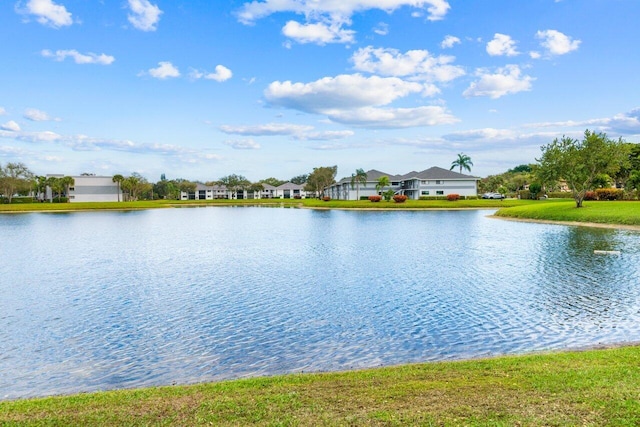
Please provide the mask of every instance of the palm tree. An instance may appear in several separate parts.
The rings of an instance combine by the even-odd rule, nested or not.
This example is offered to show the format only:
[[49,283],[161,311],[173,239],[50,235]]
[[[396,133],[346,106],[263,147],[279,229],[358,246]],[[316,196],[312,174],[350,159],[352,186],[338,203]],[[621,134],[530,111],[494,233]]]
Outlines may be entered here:
[[120,197],[121,191],[120,189],[121,183],[124,179],[123,175],[117,174],[113,176],[112,181],[113,182],[117,183],[117,196],[118,200],[116,201],[120,202]]
[[367,179],[367,175],[364,171],[364,170],[360,168],[361,169],[356,169],[356,171],[351,177],[351,188],[353,189],[355,183],[357,191],[357,196],[356,200],[360,200],[359,193],[359,187],[360,183],[365,184]]
[[388,176],[385,175],[378,178],[376,186],[375,189],[381,193],[384,191],[384,188],[391,185],[390,181]]
[[455,161],[453,161],[450,170],[453,170],[455,167],[459,167],[459,172],[462,173],[462,169],[464,169],[470,172],[471,171],[471,167],[469,166],[473,166],[473,161],[472,163],[471,158],[463,153],[460,153]]
[[69,176],[64,176],[60,181],[61,184],[64,188],[68,203],[70,200],[69,194],[70,190],[70,187],[74,185],[75,181],[73,177]]

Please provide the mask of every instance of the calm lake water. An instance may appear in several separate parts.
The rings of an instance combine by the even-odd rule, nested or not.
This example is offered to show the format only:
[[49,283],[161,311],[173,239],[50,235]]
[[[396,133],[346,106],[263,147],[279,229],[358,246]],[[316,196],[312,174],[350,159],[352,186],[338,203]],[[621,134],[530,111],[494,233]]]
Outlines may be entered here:
[[[411,212],[363,212],[270,208],[210,207],[139,211],[0,215],[0,399],[156,385],[179,384],[290,372],[338,370],[413,362],[443,360],[640,341],[640,232],[510,222],[486,217],[491,211]],[[620,255],[596,255],[593,250],[618,250]]]

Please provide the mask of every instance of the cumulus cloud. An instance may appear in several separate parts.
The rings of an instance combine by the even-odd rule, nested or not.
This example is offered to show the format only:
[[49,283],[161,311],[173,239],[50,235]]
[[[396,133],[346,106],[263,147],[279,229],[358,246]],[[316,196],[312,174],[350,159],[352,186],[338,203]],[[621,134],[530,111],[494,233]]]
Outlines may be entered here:
[[12,120],[2,125],[0,125],[0,129],[13,132],[19,132],[21,129],[18,123]]
[[289,81],[282,82],[278,81],[271,83],[265,91],[265,97],[270,104],[312,113],[325,114],[334,110],[342,110],[377,105],[386,105],[397,99],[413,93],[421,93],[424,85],[414,82],[408,82],[395,77],[389,77],[385,78],[376,76],[366,77],[359,74],[352,75],[341,75],[334,77],[326,77],[311,83],[293,83]]
[[57,61],[64,61],[67,57],[71,57],[77,64],[93,64],[108,65],[112,64],[115,60],[113,56],[102,54],[99,55],[91,52],[84,54],[79,53],[77,50],[58,50],[54,52],[47,50],[42,50],[40,54],[44,57],[51,58]]
[[194,79],[203,79],[214,80],[219,82],[223,82],[230,79],[233,75],[232,71],[226,67],[222,65],[217,65],[215,68],[215,72],[211,73],[194,70],[190,73],[190,77]]
[[[249,25],[254,24],[257,20],[276,13],[292,13],[303,15],[307,22],[303,24],[295,21],[289,21],[282,30],[286,36],[301,43],[315,43],[319,44],[334,43],[353,43],[355,32],[342,27],[352,24],[351,17],[356,13],[377,9],[390,13],[401,7],[409,7],[430,13],[428,19],[433,21],[443,19],[450,7],[447,0],[386,0],[382,2],[370,0],[353,0],[331,1],[303,0],[255,0],[244,4],[237,14],[239,22]],[[387,28],[383,27],[373,31],[386,34]]]
[[292,124],[268,123],[270,124],[258,125],[237,126],[223,125],[219,128],[223,133],[250,136],[264,136],[287,135],[298,135],[313,130],[313,126]]
[[516,48],[516,42],[508,35],[497,33],[495,33],[493,40],[487,43],[486,48],[487,53],[492,56],[515,56],[519,54]]
[[343,29],[339,24],[312,23],[302,24],[295,21],[288,21],[282,30],[284,35],[302,44],[311,43],[322,45],[329,43],[353,43],[355,31]]
[[20,1],[16,6],[16,11],[24,15],[34,15],[40,24],[54,28],[58,28],[72,25],[73,23],[72,14],[66,10],[65,6],[54,3],[52,0],[28,0],[23,7]]
[[531,90],[532,81],[536,79],[527,75],[523,75],[520,69],[517,65],[508,65],[502,68],[498,68],[494,74],[490,72],[482,69],[477,71],[476,74],[480,79],[472,84],[462,93],[466,97],[488,96],[493,99],[496,99],[506,95]]
[[143,31],[155,31],[161,15],[163,13],[158,6],[151,3],[147,0],[128,0],[128,5],[131,12],[128,16],[129,22],[136,28]]
[[458,141],[465,140],[492,139],[490,140],[516,138],[516,133],[512,130],[489,128],[483,128],[481,129],[477,129],[454,132],[443,136],[443,139],[450,141],[454,140]]
[[543,31],[538,31],[535,37],[541,40],[541,44],[547,51],[549,55],[563,55],[575,50],[577,50],[582,41],[578,40],[574,40],[570,37],[556,30],[547,30]]
[[414,108],[378,108],[389,104],[398,99],[413,94],[424,94],[425,86],[420,83],[405,81],[396,77],[381,77],[377,76],[365,77],[359,74],[328,77],[310,83],[272,82],[265,92],[265,98],[271,105],[289,108],[309,113],[326,115],[332,121],[361,127],[382,128],[425,126],[454,122],[458,120],[440,106],[426,106]]
[[611,131],[617,132],[625,134],[640,135],[640,108],[636,108],[628,112],[615,115],[609,122],[608,124]]
[[412,127],[431,126],[455,123],[459,121],[456,117],[449,113],[444,107],[438,106],[425,106],[413,108],[385,108],[365,107],[351,110],[341,111],[336,111],[328,113],[328,117],[336,122],[360,127],[371,128],[403,128]]
[[375,48],[369,46],[357,50],[352,56],[351,60],[356,70],[388,76],[414,76],[428,81],[447,82],[464,75],[465,71],[462,67],[454,65],[455,57],[445,55],[433,56],[426,50],[412,50],[402,53],[395,49],[383,48]]
[[461,40],[457,37],[449,35],[447,35],[443,40],[441,43],[441,47],[442,49],[451,48],[455,45],[461,43]]
[[330,17],[334,20],[345,20],[349,18],[355,13],[375,9],[383,10],[391,14],[395,9],[406,6],[429,12],[428,20],[439,20],[444,18],[450,7],[446,0],[386,0],[382,2],[369,0],[349,0],[333,1],[299,0],[294,1],[290,0],[255,0],[244,4],[238,15],[239,21],[245,24],[251,24],[260,19],[275,13],[289,12],[304,15],[308,17],[321,16]]
[[181,75],[177,67],[175,67],[172,63],[167,61],[163,61],[158,63],[158,68],[153,68],[148,70],[147,73],[153,77],[159,79],[163,79],[179,77]]
[[37,109],[30,108],[25,110],[23,117],[29,120],[34,121],[60,121],[60,119],[51,117],[48,113]]
[[247,150],[251,150],[260,149],[260,145],[252,139],[244,139],[242,140],[231,140],[225,141],[222,143],[229,146],[234,149]]

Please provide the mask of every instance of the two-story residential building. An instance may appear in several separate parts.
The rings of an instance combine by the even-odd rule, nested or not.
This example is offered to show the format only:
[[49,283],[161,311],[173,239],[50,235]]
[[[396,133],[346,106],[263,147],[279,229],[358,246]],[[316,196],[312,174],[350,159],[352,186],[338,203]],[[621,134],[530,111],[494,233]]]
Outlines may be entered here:
[[[78,176],[72,176],[74,183],[69,189],[67,196],[69,202],[115,202],[123,200],[122,192],[117,183],[113,181],[113,177],[109,176],[83,175]],[[46,200],[52,200],[53,196],[53,192],[51,188],[47,186],[45,197]],[[53,174],[46,177],[64,178],[64,175],[57,175]]]
[[[413,171],[402,175],[389,174],[376,170],[366,171],[366,182],[358,184],[351,185],[351,177],[344,178],[325,189],[325,194],[333,199],[348,200],[355,200],[359,197],[364,198],[373,195],[380,195],[382,191],[393,190],[395,194],[402,194],[415,201],[421,197],[429,197],[446,196],[450,194],[457,194],[461,196],[477,196],[477,183],[480,178],[437,167],[432,167],[420,172]],[[391,185],[381,190],[376,188],[378,181],[381,176],[388,176]]]

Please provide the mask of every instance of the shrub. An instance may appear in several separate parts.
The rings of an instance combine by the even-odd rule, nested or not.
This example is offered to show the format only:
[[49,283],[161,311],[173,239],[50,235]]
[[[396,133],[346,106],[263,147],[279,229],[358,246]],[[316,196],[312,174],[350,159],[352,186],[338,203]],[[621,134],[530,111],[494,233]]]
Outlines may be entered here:
[[600,188],[595,191],[595,194],[598,200],[622,200],[624,195],[624,191],[619,189],[613,188]]
[[593,191],[588,191],[585,193],[584,200],[590,201],[591,200],[597,200],[597,197],[595,192]]
[[458,194],[448,194],[447,196],[447,200],[450,201],[456,201],[460,199],[460,195]]
[[519,198],[525,200],[531,199],[532,197],[531,192],[528,190],[520,190],[518,193]]
[[383,198],[384,196],[385,201],[390,201],[391,199],[394,195],[394,190],[390,189],[391,190],[388,190],[383,193]]
[[395,195],[394,194],[393,199],[396,203],[404,203],[407,199],[408,197],[405,195]]
[[360,199],[358,200],[370,200],[370,196],[360,196]]
[[331,198],[329,196],[325,196],[321,199],[326,202],[327,202],[331,200]]
[[372,202],[380,202],[382,200],[382,196],[378,195],[372,195],[368,197],[368,201],[369,200]]
[[300,199],[303,197],[299,195],[295,195],[294,198],[295,199]]

